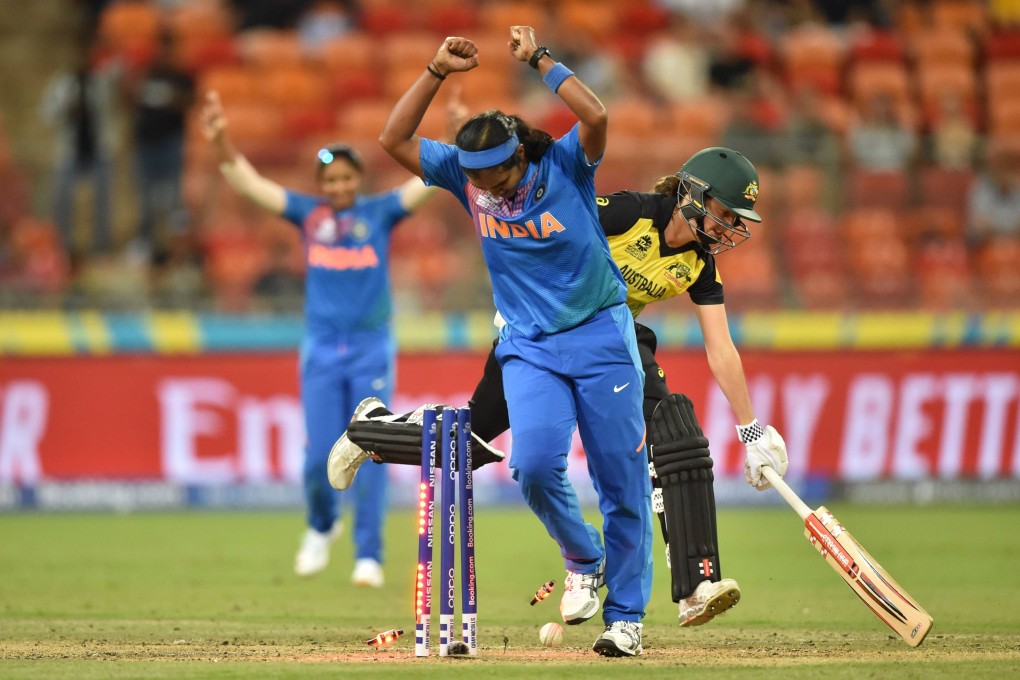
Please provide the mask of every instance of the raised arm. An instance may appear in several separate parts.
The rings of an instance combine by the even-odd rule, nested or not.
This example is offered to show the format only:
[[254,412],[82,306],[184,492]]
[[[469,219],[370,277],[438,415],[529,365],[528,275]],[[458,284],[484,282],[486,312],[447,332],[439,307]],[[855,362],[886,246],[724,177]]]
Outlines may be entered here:
[[202,134],[214,147],[217,153],[221,172],[232,187],[257,205],[278,215],[283,213],[286,206],[286,193],[283,187],[260,175],[252,165],[236,149],[226,132],[227,120],[218,93],[210,90],[206,93],[201,115]]
[[589,162],[597,161],[604,153],[607,141],[608,115],[604,106],[597,96],[564,65],[556,62],[545,47],[537,45],[533,28],[528,26],[513,26],[510,30],[511,34],[510,47],[515,58],[538,69],[547,85],[551,87],[578,118],[580,124],[579,133],[581,145]]
[[388,118],[379,139],[381,145],[388,154],[415,175],[423,176],[420,161],[420,139],[415,133],[443,81],[452,73],[469,70],[478,66],[478,49],[472,41],[459,37],[447,37],[437,53],[419,77],[398,100]]

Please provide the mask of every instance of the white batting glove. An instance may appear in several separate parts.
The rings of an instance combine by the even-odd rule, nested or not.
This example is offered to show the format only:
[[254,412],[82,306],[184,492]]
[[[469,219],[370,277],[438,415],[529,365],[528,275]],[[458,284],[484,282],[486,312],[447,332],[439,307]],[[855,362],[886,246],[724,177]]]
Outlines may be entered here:
[[761,473],[761,467],[766,466],[771,467],[782,477],[788,469],[788,457],[785,442],[778,432],[771,426],[762,427],[756,419],[749,424],[737,427],[738,436],[745,445],[746,453],[744,473],[746,481],[758,490],[768,489],[772,486]]

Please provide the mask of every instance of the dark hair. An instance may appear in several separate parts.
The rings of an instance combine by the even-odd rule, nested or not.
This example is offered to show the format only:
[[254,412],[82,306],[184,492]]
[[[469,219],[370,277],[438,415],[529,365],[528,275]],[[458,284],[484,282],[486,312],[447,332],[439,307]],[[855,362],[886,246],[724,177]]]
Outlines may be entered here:
[[[554,141],[550,134],[542,130],[532,128],[518,116],[505,114],[496,108],[471,117],[460,129],[455,141],[457,147],[466,151],[479,151],[495,147],[505,142],[515,133],[523,146],[525,158],[530,162],[536,162],[540,160],[547,149]],[[510,168],[517,160],[512,156],[495,168]]]
[[347,161],[351,165],[359,172],[363,172],[363,166],[361,156],[359,152],[351,146],[341,143],[333,143],[322,148],[317,151],[317,174],[321,174],[323,168],[340,158]]

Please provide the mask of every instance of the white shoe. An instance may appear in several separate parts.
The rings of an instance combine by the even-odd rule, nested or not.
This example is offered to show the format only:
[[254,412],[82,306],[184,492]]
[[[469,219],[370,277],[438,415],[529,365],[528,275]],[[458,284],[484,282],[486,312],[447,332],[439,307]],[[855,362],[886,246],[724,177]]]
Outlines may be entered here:
[[329,562],[331,545],[339,537],[343,529],[341,522],[336,522],[331,530],[325,534],[308,527],[306,531],[294,562],[294,571],[299,576],[306,577],[313,576],[324,570]]
[[355,586],[364,587],[379,588],[384,585],[384,577],[382,568],[379,562],[371,558],[361,558],[356,560],[355,567],[352,573],[351,580]]
[[570,626],[582,623],[592,617],[597,613],[600,603],[597,591],[604,583],[604,561],[600,564],[596,573],[586,575],[567,571],[563,593],[560,604],[560,610],[563,621]]
[[680,601],[679,606],[679,618],[680,626],[684,627],[701,625],[730,609],[738,603],[741,595],[739,587],[736,581],[732,579],[723,579],[718,582],[704,581],[699,584],[692,595]]
[[[347,490],[353,482],[356,473],[361,464],[370,458],[369,454],[349,439],[346,432],[332,446],[327,463],[327,474],[329,482],[336,490]],[[368,420],[368,414],[380,408],[385,409],[385,404],[374,396],[363,399],[356,408],[351,422],[358,420],[363,421]]]
[[627,621],[616,621],[606,627],[605,631],[597,638],[592,647],[598,654],[611,657],[634,656],[642,654],[643,650],[641,640],[642,623]]

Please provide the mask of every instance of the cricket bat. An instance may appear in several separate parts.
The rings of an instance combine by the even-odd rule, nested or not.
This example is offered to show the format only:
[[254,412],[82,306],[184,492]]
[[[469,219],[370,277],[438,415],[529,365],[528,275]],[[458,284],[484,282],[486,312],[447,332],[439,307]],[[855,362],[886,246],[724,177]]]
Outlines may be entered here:
[[932,627],[933,619],[844,528],[823,505],[812,511],[771,467],[762,467],[762,473],[804,521],[806,537],[866,606],[908,644],[914,647],[920,645]]

